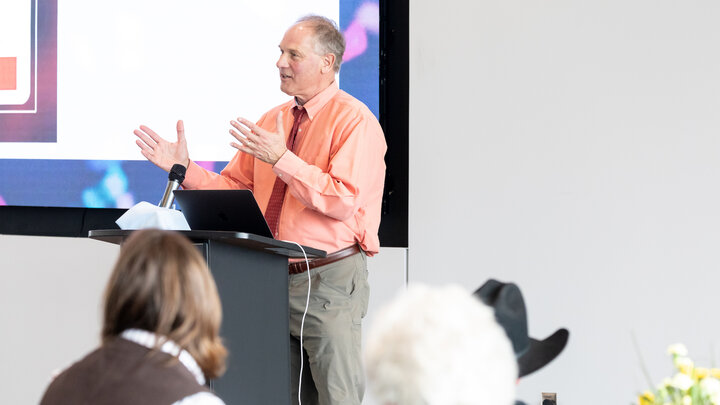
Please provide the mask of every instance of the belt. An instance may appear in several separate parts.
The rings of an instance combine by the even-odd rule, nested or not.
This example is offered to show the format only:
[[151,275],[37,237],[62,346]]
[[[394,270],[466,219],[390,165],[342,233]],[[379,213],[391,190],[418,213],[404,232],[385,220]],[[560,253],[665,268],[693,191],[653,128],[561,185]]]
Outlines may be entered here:
[[[311,269],[322,266],[327,265],[361,252],[360,247],[356,244],[332,253],[323,258],[320,258],[309,260],[309,268]],[[290,275],[303,273],[309,269],[305,261],[301,261],[289,263],[288,267]]]

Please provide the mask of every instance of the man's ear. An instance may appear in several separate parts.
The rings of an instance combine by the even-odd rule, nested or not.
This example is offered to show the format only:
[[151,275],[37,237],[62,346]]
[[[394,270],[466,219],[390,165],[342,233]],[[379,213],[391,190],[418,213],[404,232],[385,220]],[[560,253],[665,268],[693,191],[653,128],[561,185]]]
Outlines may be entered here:
[[324,74],[329,72],[333,72],[334,74],[334,68],[333,70],[335,59],[335,55],[331,53],[327,53],[322,59],[322,61],[321,72]]

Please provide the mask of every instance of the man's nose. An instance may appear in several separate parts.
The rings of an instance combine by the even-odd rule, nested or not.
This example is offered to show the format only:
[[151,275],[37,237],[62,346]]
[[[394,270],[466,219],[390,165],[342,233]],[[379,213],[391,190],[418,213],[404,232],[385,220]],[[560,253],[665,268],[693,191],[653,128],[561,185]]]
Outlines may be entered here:
[[281,68],[287,67],[288,66],[287,63],[286,58],[284,53],[281,53],[281,54],[276,63],[276,67]]

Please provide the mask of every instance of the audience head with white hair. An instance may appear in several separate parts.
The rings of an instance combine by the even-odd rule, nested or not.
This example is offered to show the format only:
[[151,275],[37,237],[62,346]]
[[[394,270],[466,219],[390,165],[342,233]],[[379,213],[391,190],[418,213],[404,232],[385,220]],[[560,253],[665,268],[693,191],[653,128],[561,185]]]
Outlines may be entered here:
[[516,382],[518,371],[512,346],[503,328],[496,322],[493,310],[459,286],[431,287],[420,285],[412,285],[382,309],[369,331],[365,353],[365,362],[370,388],[377,400],[384,405],[509,405],[514,403]]

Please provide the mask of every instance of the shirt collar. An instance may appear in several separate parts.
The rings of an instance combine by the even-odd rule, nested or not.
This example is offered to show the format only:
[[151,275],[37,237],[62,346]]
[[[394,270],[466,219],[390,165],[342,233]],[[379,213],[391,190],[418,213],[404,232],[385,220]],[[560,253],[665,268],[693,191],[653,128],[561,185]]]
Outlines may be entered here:
[[[337,81],[333,81],[327,88],[316,95],[306,102],[302,107],[306,109],[308,117],[311,121],[314,117],[336,94],[339,90],[338,86]],[[299,106],[295,98],[295,106]]]
[[[158,350],[178,358],[181,363],[192,373],[200,385],[205,385],[205,378],[203,373],[196,361],[186,350],[182,349],[174,342],[165,338],[161,339],[162,344]],[[151,332],[138,329],[127,329],[120,334],[121,337],[127,340],[151,349],[155,349],[158,340],[158,336]]]

